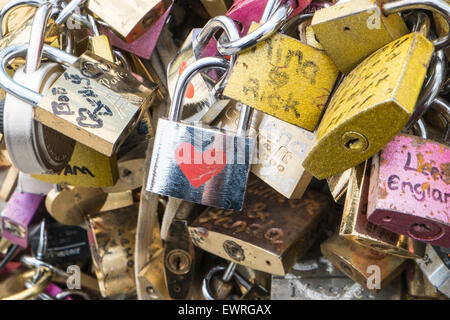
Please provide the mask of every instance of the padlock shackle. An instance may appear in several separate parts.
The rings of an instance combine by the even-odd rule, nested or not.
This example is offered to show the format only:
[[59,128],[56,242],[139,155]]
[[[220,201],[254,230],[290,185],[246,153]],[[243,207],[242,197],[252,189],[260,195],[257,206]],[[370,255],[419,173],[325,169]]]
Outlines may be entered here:
[[[183,109],[183,103],[186,92],[188,85],[194,76],[201,71],[205,69],[215,68],[219,69],[226,70],[231,66],[228,60],[222,58],[212,57],[207,57],[198,60],[187,67],[180,75],[175,88],[172,101],[169,112],[169,120],[177,122],[181,120]],[[0,60],[1,58],[1,51],[0,53]],[[1,83],[1,77],[0,79],[0,85]]]
[[283,1],[284,0],[268,0],[264,11],[262,16],[260,20],[261,23],[263,23],[269,20],[272,15],[279,9]]
[[419,136],[423,139],[428,139],[429,137],[427,128],[423,119],[420,119],[414,124],[413,129],[414,133]]
[[257,29],[250,33],[240,38],[239,40],[225,43],[218,42],[217,48],[220,54],[224,56],[236,54],[244,50],[248,49],[270,37],[274,33],[278,30],[283,23],[285,23],[288,18],[293,11],[293,8],[290,6],[289,1],[284,4],[277,10],[273,14],[267,22],[263,22]]
[[44,0],[13,0],[11,1],[10,1],[4,6],[0,12],[0,28],[1,26],[0,35],[0,39],[8,32],[6,24],[6,21],[4,21],[5,16],[9,13],[10,10],[14,9],[18,9],[17,7],[25,6],[38,7],[48,2]]
[[[28,43],[21,43],[19,44],[12,45],[0,51],[0,86],[7,92],[29,104],[36,106],[43,97],[42,95],[19,84],[13,80],[6,70],[9,63],[15,58],[26,56],[29,45]],[[61,50],[44,44],[43,49],[43,56],[49,59],[65,65],[73,65],[79,58],[72,55]]]
[[444,133],[444,141],[448,142],[450,139],[450,105],[447,101],[440,97],[437,97],[433,102],[431,105],[431,108],[436,111],[443,115],[447,122],[447,126]]
[[419,97],[417,101],[415,109],[407,124],[405,126],[406,129],[411,129],[416,121],[421,118],[428,109],[438,95],[446,78],[446,58],[443,50],[438,50],[433,56],[429,70],[429,78],[424,85]]
[[[382,10],[385,15],[396,13],[407,10],[411,10],[422,9],[431,11],[441,15],[446,21],[450,28],[450,5],[442,0],[397,0],[390,2],[386,2],[382,4]],[[439,50],[444,49],[450,46],[450,35],[448,34],[431,42],[435,45],[435,50]]]
[[66,22],[76,8],[82,5],[87,1],[85,0],[72,0],[68,5],[63,8],[58,16],[55,20],[56,25],[60,25],[65,22]]

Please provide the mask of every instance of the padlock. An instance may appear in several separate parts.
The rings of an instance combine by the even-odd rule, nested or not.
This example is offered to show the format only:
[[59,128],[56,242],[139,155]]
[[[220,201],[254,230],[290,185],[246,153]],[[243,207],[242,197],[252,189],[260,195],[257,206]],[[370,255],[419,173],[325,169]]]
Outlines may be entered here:
[[[90,249],[86,230],[80,227],[74,226],[65,226],[58,223],[52,223],[48,230],[47,237],[47,247],[44,255],[43,260],[53,264],[71,265],[86,261],[90,258]],[[39,240],[39,234],[31,237],[31,247],[34,253],[37,251]]]
[[336,203],[343,205],[345,204],[345,197],[348,190],[348,185],[352,171],[352,169],[349,169],[339,174],[333,176],[326,179],[330,191]]
[[295,39],[288,36],[277,33],[268,39],[257,45],[253,49],[239,54],[224,92],[225,96],[242,102],[258,110],[305,129],[312,131],[316,128],[335,83],[339,72],[331,60],[325,53],[306,45]]
[[287,275],[283,277],[277,276],[272,276],[271,285],[271,299],[274,300],[402,300],[402,282],[399,277],[377,294],[369,291],[359,284],[350,279],[321,254],[319,245],[312,248],[302,259],[297,262]]
[[172,5],[170,5],[163,15],[141,36],[137,39],[130,43],[123,40],[114,33],[107,28],[101,25],[99,27],[100,31],[110,39],[111,45],[115,47],[131,53],[145,59],[150,59],[158,41],[159,37],[166,22],[169,16]]
[[401,134],[393,138],[380,153],[373,157],[371,170],[367,217],[369,221],[391,231],[405,235],[417,240],[427,242],[435,245],[450,246],[450,225],[448,219],[448,214],[450,207],[450,190],[449,185],[450,151],[449,146],[419,137]]
[[134,248],[136,233],[138,205],[134,205],[128,207],[87,217],[87,225],[89,241],[91,248],[91,254],[94,265],[97,278],[99,282],[100,291],[103,297],[108,297],[120,294],[130,295],[135,291],[136,287],[134,273]]
[[75,187],[67,185],[68,186],[60,186],[50,191],[45,200],[45,205],[48,212],[55,220],[62,224],[75,226],[81,224],[88,215],[98,213],[104,205],[108,195],[100,189],[94,188]]
[[89,15],[88,18],[91,23],[93,35],[90,39],[90,44],[89,49],[93,54],[98,56],[110,62],[114,63],[115,61],[111,45],[109,39],[105,34],[101,35],[99,31],[96,23],[94,18]]
[[450,250],[442,247],[432,247],[431,245],[427,245],[426,254],[424,259],[418,259],[417,262],[420,268],[426,276],[432,285],[435,287],[443,294],[450,299]]
[[336,4],[327,8],[322,9],[315,12],[312,22],[312,27],[320,43],[341,72],[348,73],[362,61],[378,49],[408,33],[408,29],[405,23],[399,14],[386,10],[385,1],[365,0],[354,0]]
[[352,71],[342,82],[331,99],[317,131],[315,145],[303,163],[304,168],[313,174],[317,179],[327,178],[353,167],[368,159],[377,152],[399,132],[407,122],[414,110],[434,49],[432,43],[419,33],[411,33],[387,45],[373,54]]
[[172,4],[173,0],[154,0],[150,1],[138,0],[132,2],[121,0],[90,0],[87,5],[87,8],[110,26],[128,42],[133,42],[145,33],[166,11],[168,7]]
[[31,175],[23,173],[24,172],[19,172],[19,175],[17,185],[17,190],[22,193],[29,193],[41,195],[45,196],[46,195],[52,190],[54,186],[46,182],[43,182],[33,178]]
[[18,178],[19,174],[19,170],[13,166],[10,167],[10,168],[1,172],[2,179],[0,180],[2,181],[0,191],[0,199],[4,201],[9,201],[10,198],[15,190],[17,186]]
[[16,191],[8,202],[7,206],[1,215],[2,236],[12,242],[19,245],[24,248],[28,248],[30,230],[42,220],[43,216],[42,204],[44,200],[44,196],[25,193],[20,193]]
[[[229,39],[234,40],[239,39],[239,32],[233,21],[229,18],[223,16],[212,19],[201,29],[193,29],[190,33],[177,54],[170,63],[167,70],[167,83],[169,92],[172,100],[174,99],[174,92],[178,80],[185,69],[201,57],[206,45],[217,31],[223,29]],[[215,96],[214,81],[210,76],[199,73],[193,77],[188,85],[184,99],[182,120],[195,122],[198,121],[208,124],[215,119],[218,115],[229,102],[229,99],[219,99]],[[230,64],[234,63],[235,57],[230,60]]]
[[408,265],[405,273],[407,294],[409,299],[445,299],[445,296],[441,293],[431,284],[418,265],[415,263]]
[[221,15],[225,15],[228,9],[231,5],[233,1],[231,0],[201,0],[201,2],[204,7],[210,16],[213,17]]
[[352,169],[340,229],[339,235],[349,240],[354,241],[363,246],[385,253],[411,259],[418,258],[423,258],[425,251],[425,244],[412,239],[407,236],[401,235],[391,232],[371,223],[367,219],[367,207],[370,178],[370,160]]
[[[251,109],[247,107],[242,110],[240,125],[236,133],[222,131],[208,127],[198,127],[180,121],[182,111],[181,107],[189,78],[201,69],[215,67],[224,69],[228,68],[228,62],[220,58],[202,58],[188,67],[182,74],[176,88],[169,113],[169,119],[159,119],[146,189],[147,191],[205,205],[230,209],[240,210],[243,205],[246,186],[255,144],[254,138],[245,135],[251,117]],[[170,136],[165,137],[166,132],[171,132]]]
[[138,200],[136,196],[137,194],[134,192],[130,190],[123,192],[112,193],[108,193],[105,200],[103,205],[98,212],[100,213],[105,212],[116,210],[125,207],[131,206]]
[[[297,199],[301,198],[313,176],[303,168],[301,164],[314,141],[314,134],[308,131],[280,120],[271,116],[258,112],[254,117],[252,122],[251,133],[258,137],[256,163],[252,165],[251,172],[284,196],[289,199]],[[238,125],[239,117],[239,112],[242,107],[242,103],[230,103],[212,124],[213,126],[227,130],[236,130]]]
[[[20,99],[38,107],[34,108],[34,116],[36,120],[58,131],[71,137],[75,140],[86,145],[107,156],[113,155],[129,133],[135,126],[143,112],[152,102],[156,86],[143,78],[144,83],[137,80],[133,75],[111,63],[88,52],[78,58],[57,49],[43,45],[43,55],[60,59],[71,66],[53,84],[44,97],[40,94],[26,88],[9,78],[4,69],[0,70],[0,85],[11,94],[16,94]],[[8,47],[2,51],[2,59],[8,61],[11,54],[19,56],[28,49],[27,43]],[[85,107],[90,106],[92,110]]]
[[346,239],[336,234],[321,244],[321,252],[331,263],[350,278],[371,292],[378,293],[399,275],[404,269],[408,260],[400,257],[390,255],[368,248],[362,246],[352,241]]
[[332,199],[325,194],[310,190],[299,200],[287,200],[257,178],[254,178],[249,182],[245,207],[242,212],[210,208],[200,215],[189,227],[191,238],[194,244],[204,250],[223,258],[257,270],[273,274],[284,275],[307,250],[311,247],[323,228],[328,214],[332,212]]

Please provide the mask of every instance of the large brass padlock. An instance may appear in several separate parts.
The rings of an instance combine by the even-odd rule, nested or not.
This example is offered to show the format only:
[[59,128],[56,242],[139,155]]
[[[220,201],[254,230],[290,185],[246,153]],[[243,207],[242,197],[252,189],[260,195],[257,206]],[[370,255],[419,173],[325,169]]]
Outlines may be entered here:
[[[324,52],[304,44],[298,40],[276,32],[276,34],[247,51],[239,54],[223,95],[241,102],[270,115],[305,129],[312,131],[316,128],[335,83],[338,75],[338,70],[332,61]],[[254,24],[253,29],[258,25]]]
[[414,110],[434,49],[433,44],[419,33],[412,33],[390,43],[366,59],[345,78],[333,96],[318,128],[315,145],[303,163],[304,167],[318,179],[326,178],[342,172],[366,160],[377,152],[397,134],[408,121]]
[[312,22],[312,27],[320,43],[325,49],[327,53],[341,71],[345,73],[349,72],[363,60],[375,51],[390,42],[408,33],[408,29],[405,23],[402,19],[399,14],[385,15],[380,5],[384,1],[374,0],[354,0],[342,2],[315,12]]
[[261,271],[273,274],[284,275],[295,263],[312,245],[317,238],[327,214],[331,211],[332,198],[317,191],[307,191],[301,200],[287,200],[261,181],[255,178],[248,185],[246,204],[242,212],[210,208],[198,217],[189,227],[191,238],[194,244],[204,250],[236,263]]

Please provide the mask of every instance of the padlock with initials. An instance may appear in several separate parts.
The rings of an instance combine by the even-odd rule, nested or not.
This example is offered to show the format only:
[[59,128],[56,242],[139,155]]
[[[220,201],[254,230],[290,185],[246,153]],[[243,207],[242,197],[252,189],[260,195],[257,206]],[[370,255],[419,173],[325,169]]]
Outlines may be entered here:
[[392,41],[408,33],[408,28],[398,13],[388,15],[384,12],[382,1],[370,0],[353,0],[335,4],[335,5],[322,9],[315,12],[312,22],[312,27],[319,41],[341,72],[348,73],[364,59],[377,50]]
[[[306,130],[290,124],[268,115],[258,112],[254,117],[252,124],[252,129],[251,134],[257,135],[258,143],[256,163],[252,165],[251,172],[254,174],[288,199],[297,199],[301,198],[312,178],[311,174],[305,170],[301,164],[314,142],[314,134]],[[242,103],[230,103],[212,124],[212,125],[225,130],[236,130],[239,120],[239,113],[242,107]]]
[[424,257],[425,244],[421,242],[414,240],[407,236],[398,234],[384,229],[372,223],[367,220],[367,207],[370,177],[370,161],[366,161],[365,163],[352,169],[346,197],[340,230],[340,236],[356,242],[361,245],[385,253],[411,259]]
[[448,215],[450,211],[450,175],[449,171],[450,165],[450,150],[448,146],[430,140],[426,140],[419,137],[401,134],[396,136],[379,154],[373,157],[370,184],[367,216],[369,221],[391,231],[405,235],[417,240],[427,242],[435,245],[450,246],[450,225],[448,219]]
[[43,217],[42,205],[44,198],[43,196],[34,194],[22,193],[16,191],[8,202],[7,206],[1,215],[1,220],[2,236],[12,242],[26,248],[28,247],[29,239],[28,239],[31,228],[39,223]]
[[284,275],[295,263],[312,245],[319,235],[327,216],[332,210],[332,199],[324,194],[313,191],[307,191],[301,200],[287,200],[257,178],[253,178],[248,187],[246,204],[242,212],[209,208],[192,223],[189,228],[191,238],[195,245],[204,250],[236,263],[261,271],[273,274]]
[[315,144],[303,163],[304,168],[319,179],[326,178],[342,172],[359,164],[376,153],[398,133],[408,121],[414,110],[434,49],[433,44],[421,34],[415,32],[407,35],[391,43],[380,49],[365,60],[344,79],[331,99],[317,131]]
[[[52,85],[44,96],[26,88],[11,79],[4,70],[0,70],[0,85],[11,94],[22,100],[35,106],[34,110],[34,119],[75,140],[82,143],[107,156],[113,155],[136,125],[139,119],[153,101],[156,86],[146,80],[139,81],[127,71],[91,53],[87,52],[78,58],[57,49],[44,45],[43,50],[43,55],[60,59],[70,66]],[[2,51],[1,60],[9,60],[10,55],[20,56],[28,49],[28,44],[21,44],[8,47]]]
[[168,7],[172,4],[173,0],[153,0],[149,1],[141,0],[130,1],[118,0],[90,0],[88,3],[87,8],[96,15],[107,23],[128,42],[133,42],[146,32],[166,11]]
[[332,264],[353,280],[358,283],[363,287],[374,293],[378,293],[399,275],[405,269],[407,260],[400,257],[390,255],[371,249],[369,249],[336,234],[321,244],[321,252]]
[[205,205],[230,209],[240,210],[243,204],[247,181],[254,150],[255,142],[252,137],[246,136],[245,132],[248,128],[251,109],[247,107],[242,112],[242,121],[237,133],[226,132],[209,127],[199,127],[180,121],[182,111],[181,107],[189,78],[193,76],[199,69],[210,67],[219,67],[225,70],[228,66],[228,62],[220,58],[202,58],[190,66],[183,72],[177,85],[169,113],[169,119],[160,118],[158,124],[146,190],[155,193]]
[[298,40],[282,34],[278,33],[249,50],[239,54],[224,92],[225,96],[237,100],[265,113],[305,129],[312,131],[316,128],[335,83],[339,72],[331,60],[324,52],[304,44]]

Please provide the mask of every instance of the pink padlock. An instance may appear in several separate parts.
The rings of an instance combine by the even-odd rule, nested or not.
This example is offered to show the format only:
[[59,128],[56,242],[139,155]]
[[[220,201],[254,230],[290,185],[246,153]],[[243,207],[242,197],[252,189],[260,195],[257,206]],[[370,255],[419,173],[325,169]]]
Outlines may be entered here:
[[43,212],[41,206],[45,197],[41,195],[26,193],[21,193],[16,190],[10,199],[6,208],[2,213],[1,218],[2,236],[8,240],[22,247],[27,248],[30,229],[41,221],[43,217]]
[[450,150],[448,146],[418,137],[406,135],[398,135],[377,155],[373,158],[372,162],[368,209],[368,220],[373,223],[391,231],[409,236],[415,239],[440,246],[450,247]]
[[171,5],[162,16],[153,24],[151,28],[147,30],[144,34],[134,41],[130,43],[123,40],[106,27],[100,25],[99,28],[100,33],[106,35],[109,39],[112,46],[123,50],[145,59],[150,59],[151,56],[155,48],[162,30],[165,24],[170,12],[172,5]]

